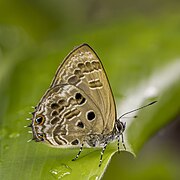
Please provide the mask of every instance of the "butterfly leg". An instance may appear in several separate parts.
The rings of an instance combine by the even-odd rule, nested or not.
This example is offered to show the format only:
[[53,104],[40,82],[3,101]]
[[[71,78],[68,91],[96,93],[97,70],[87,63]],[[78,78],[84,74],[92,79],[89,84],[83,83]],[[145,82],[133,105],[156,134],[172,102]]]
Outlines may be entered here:
[[122,144],[125,150],[126,150],[126,146],[125,146],[123,133],[121,134],[122,140]]
[[120,142],[120,134],[118,134],[118,139],[117,137],[118,141],[117,145],[118,147],[118,154],[120,151],[120,146],[119,148]]
[[83,145],[82,143],[78,153],[74,159],[71,160],[74,161],[77,159],[78,159],[79,155],[81,154],[84,143]]
[[107,142],[105,142],[102,150],[101,153],[100,159],[99,166],[100,167],[102,163],[102,160],[104,152],[105,151],[107,146]]

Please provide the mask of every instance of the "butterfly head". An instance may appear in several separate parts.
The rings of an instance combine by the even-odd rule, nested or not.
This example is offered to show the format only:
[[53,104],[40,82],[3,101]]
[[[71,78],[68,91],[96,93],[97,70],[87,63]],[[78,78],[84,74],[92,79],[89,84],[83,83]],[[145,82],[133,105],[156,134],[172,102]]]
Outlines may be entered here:
[[122,134],[125,130],[126,126],[126,122],[123,122],[119,120],[116,120],[114,127],[114,130],[116,134]]

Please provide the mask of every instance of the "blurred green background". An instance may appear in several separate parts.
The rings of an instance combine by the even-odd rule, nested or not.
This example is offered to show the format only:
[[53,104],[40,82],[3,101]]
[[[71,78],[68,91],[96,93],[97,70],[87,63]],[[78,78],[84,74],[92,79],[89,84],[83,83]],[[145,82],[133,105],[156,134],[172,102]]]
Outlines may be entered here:
[[[36,105],[43,94],[48,87],[58,66],[63,59],[74,47],[83,43],[88,43],[97,53],[101,59],[107,72],[117,104],[119,114],[137,107],[143,102],[148,102],[157,98],[158,104],[152,111],[148,109],[132,122],[128,129],[126,138],[133,150],[138,156],[134,159],[130,154],[123,152],[114,156],[102,179],[180,179],[180,174],[179,170],[180,164],[180,76],[180,0],[146,0],[125,0],[98,0],[35,0],[0,0],[0,141],[1,145],[0,156],[0,179],[53,179],[58,177],[42,175],[49,170],[44,158],[51,155],[54,151],[45,146],[33,143],[25,143],[31,137],[23,127],[28,124],[25,120],[32,106]],[[155,88],[148,95],[144,95],[147,86]],[[129,103],[126,110],[122,105]],[[40,174],[34,178],[33,174]],[[38,162],[37,156],[41,157]],[[131,97],[131,101],[126,101]],[[68,175],[63,178],[68,179]]]

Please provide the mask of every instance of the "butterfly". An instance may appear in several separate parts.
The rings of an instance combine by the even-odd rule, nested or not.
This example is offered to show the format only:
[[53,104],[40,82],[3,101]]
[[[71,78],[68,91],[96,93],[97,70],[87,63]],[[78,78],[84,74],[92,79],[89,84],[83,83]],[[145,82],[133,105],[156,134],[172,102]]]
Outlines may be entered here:
[[70,52],[58,69],[50,86],[43,96],[33,112],[32,123],[28,126],[32,128],[33,138],[31,138],[37,142],[44,142],[54,147],[80,147],[80,150],[73,160],[76,160],[79,156],[82,150],[83,146],[90,147],[102,147],[99,164],[101,167],[104,152],[108,144],[117,139],[118,151],[120,151],[119,142],[120,144],[120,137],[122,137],[121,141],[125,149],[126,149],[124,142],[123,135],[126,125],[117,118],[115,103],[111,88],[109,82],[102,64],[96,53],[94,51],[88,44],[82,44]]

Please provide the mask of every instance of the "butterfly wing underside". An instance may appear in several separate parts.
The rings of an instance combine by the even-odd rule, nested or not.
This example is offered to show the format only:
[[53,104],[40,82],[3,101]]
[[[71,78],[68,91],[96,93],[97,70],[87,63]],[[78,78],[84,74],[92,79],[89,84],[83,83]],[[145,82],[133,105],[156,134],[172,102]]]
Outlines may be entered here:
[[[107,134],[111,132],[114,126],[115,121],[116,117],[116,110],[114,100],[110,86],[106,75],[103,67],[98,57],[94,51],[87,44],[83,44],[72,51],[65,59],[58,69],[52,82],[49,89],[43,97],[38,107],[42,106],[39,112],[44,111],[46,112],[46,118],[51,120],[51,123],[48,121],[45,122],[43,130],[46,132],[47,139],[51,145],[76,145],[82,142],[86,135],[97,134]],[[57,104],[53,108],[52,106],[54,102],[57,102],[65,105],[58,107],[57,111],[51,111]],[[53,112],[55,116],[57,113],[61,120],[60,124],[57,118],[52,119],[52,118]]]

